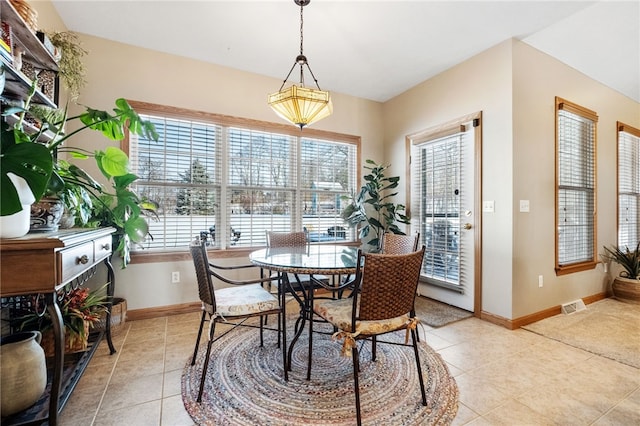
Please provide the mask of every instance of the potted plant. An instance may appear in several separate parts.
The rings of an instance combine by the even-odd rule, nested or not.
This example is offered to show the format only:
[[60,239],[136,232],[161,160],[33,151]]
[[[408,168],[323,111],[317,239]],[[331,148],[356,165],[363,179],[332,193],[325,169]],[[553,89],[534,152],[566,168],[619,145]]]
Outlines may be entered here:
[[56,48],[60,58],[58,62],[59,74],[62,80],[71,100],[74,101],[79,97],[80,91],[86,84],[85,75],[86,75],[85,66],[81,58],[88,53],[82,46],[76,33],[67,31],[61,32],[52,32],[47,34],[51,42]]
[[634,250],[630,250],[629,247],[622,248],[615,246],[609,248],[605,246],[605,257],[620,265],[624,269],[614,279],[612,283],[612,291],[615,298],[622,300],[640,303],[640,241]]
[[[35,80],[24,107],[15,106],[6,108],[1,115],[19,117],[12,126],[3,119],[1,132],[2,140],[0,147],[0,216],[7,216],[23,210],[24,205],[13,181],[19,178],[27,185],[36,201],[40,200],[44,195],[59,195],[69,208],[79,210],[77,225],[96,224],[103,226],[114,226],[116,230],[114,246],[125,261],[124,267],[128,261],[129,242],[140,242],[148,233],[148,224],[143,216],[153,212],[155,204],[142,199],[130,190],[129,185],[138,178],[128,171],[128,155],[118,148],[111,147],[93,152],[63,145],[69,138],[87,129],[97,130],[111,140],[122,140],[127,129],[132,133],[156,140],[158,136],[152,123],[141,119],[124,99],[117,99],[113,114],[87,107],[81,114],[69,117],[65,112],[61,121],[51,122],[46,117],[42,117],[39,129],[29,131],[24,122],[36,84]],[[79,166],[57,158],[57,153],[67,152],[73,159],[84,159],[93,158],[102,174],[111,183],[111,189],[101,185]],[[64,133],[65,124],[75,120],[81,121],[81,127],[68,133]],[[52,134],[49,142],[41,143],[37,142],[46,131]]]
[[[101,288],[93,291],[86,287],[70,288],[65,291],[62,300],[58,302],[62,317],[65,330],[65,352],[69,353],[87,350],[89,332],[101,319],[103,314],[106,310],[106,285]],[[32,305],[32,310],[15,320],[19,322],[19,330],[38,330],[43,334],[41,343],[47,356],[52,356],[54,352],[53,324],[47,310],[38,305],[38,299],[34,298]],[[45,312],[39,315],[38,312]]]
[[385,172],[390,165],[379,165],[374,161],[367,158],[364,168],[371,171],[364,176],[365,183],[357,193],[351,194],[350,201],[340,215],[350,227],[356,227],[362,225],[359,232],[359,238],[367,238],[370,233],[374,233],[367,243],[374,251],[378,251],[383,232],[391,232],[395,234],[406,235],[398,226],[397,223],[410,224],[410,218],[404,214],[405,206],[401,204],[396,204],[391,201],[398,192],[387,193],[398,187],[400,177],[386,177]]

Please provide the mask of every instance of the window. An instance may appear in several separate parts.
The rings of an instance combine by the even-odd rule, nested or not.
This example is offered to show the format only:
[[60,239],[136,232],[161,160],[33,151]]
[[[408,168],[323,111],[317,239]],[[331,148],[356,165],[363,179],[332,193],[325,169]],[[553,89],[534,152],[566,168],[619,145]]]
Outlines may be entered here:
[[309,129],[303,132],[287,126],[141,103],[131,101],[131,105],[140,115],[154,123],[160,136],[157,142],[130,135],[129,149],[132,171],[139,176],[135,190],[141,195],[159,203],[159,220],[150,222],[150,232],[153,238],[145,242],[144,248],[154,250],[185,250],[196,234],[206,238],[209,246],[217,248],[265,246],[265,230],[286,231],[306,229],[311,242],[354,240],[355,234],[344,223],[340,216],[343,198],[353,191],[358,181],[359,138]]
[[596,113],[560,98],[556,98],[556,266],[556,273],[560,275],[594,268],[597,255],[595,238],[596,220],[595,202],[596,186],[596,169],[595,165],[596,149],[596,126],[598,118]]
[[618,132],[617,136],[618,142],[617,164],[618,190],[618,246],[623,249],[634,250],[640,240],[640,130],[619,122],[617,126]]

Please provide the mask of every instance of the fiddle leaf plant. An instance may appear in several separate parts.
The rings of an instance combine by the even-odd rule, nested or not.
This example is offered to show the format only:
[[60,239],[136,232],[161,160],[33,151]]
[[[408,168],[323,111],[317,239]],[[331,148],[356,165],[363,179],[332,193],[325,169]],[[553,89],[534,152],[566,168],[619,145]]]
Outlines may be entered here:
[[352,193],[348,204],[340,215],[349,227],[360,227],[359,238],[367,238],[371,232],[373,236],[366,242],[374,251],[378,250],[383,232],[391,232],[395,234],[406,235],[398,226],[397,223],[410,224],[410,218],[404,214],[406,210],[404,204],[395,204],[392,200],[399,192],[389,192],[398,187],[400,178],[386,176],[385,172],[390,165],[379,165],[374,161],[367,158],[364,168],[371,171],[363,177],[366,182],[357,193]]

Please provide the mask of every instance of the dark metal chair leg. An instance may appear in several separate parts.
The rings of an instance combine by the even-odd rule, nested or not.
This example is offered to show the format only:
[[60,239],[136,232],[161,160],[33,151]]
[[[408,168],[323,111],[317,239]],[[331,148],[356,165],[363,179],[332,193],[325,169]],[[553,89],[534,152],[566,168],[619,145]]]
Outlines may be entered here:
[[263,332],[264,327],[263,326],[263,319],[264,317],[266,322],[266,316],[260,316],[260,347],[263,347],[264,345]]
[[309,295],[307,303],[307,310],[309,325],[309,334],[308,338],[309,342],[308,349],[308,358],[307,375],[306,379],[310,381],[311,371],[311,365],[313,349],[313,324],[314,320],[313,303],[313,286],[312,284],[309,290]]
[[374,335],[372,338],[372,361],[376,362],[376,356],[377,352],[376,351],[377,347],[376,342],[377,344],[377,336]]
[[210,328],[209,339],[207,346],[207,349],[201,377],[199,391],[197,400],[198,404],[202,402],[202,396],[205,382],[208,368],[211,349],[214,341],[213,337],[215,332],[215,322],[213,322]]
[[357,425],[360,426],[361,424],[361,411],[360,406],[359,383],[359,357],[357,345],[352,348],[353,371],[355,397],[356,407]]
[[192,366],[195,365],[196,358],[200,340],[203,329],[203,327],[206,317],[206,312],[204,311],[203,310],[201,319],[198,333],[196,341],[193,355],[191,363]]
[[422,402],[423,406],[427,406],[427,402],[426,398],[425,389],[422,372],[420,360],[419,355],[418,345],[417,332],[416,330],[411,330],[414,352],[416,361],[416,365],[418,372],[419,381],[421,392]]
[[[287,331],[286,324],[286,293],[283,291],[281,294],[281,302],[282,310],[279,315],[279,319],[282,318],[282,324],[279,323],[278,338],[278,342],[280,342],[280,338],[282,337],[283,367],[284,371],[284,377],[285,381],[288,381],[288,374],[289,368],[287,356],[287,352],[286,335]],[[282,336],[279,335],[281,330]]]

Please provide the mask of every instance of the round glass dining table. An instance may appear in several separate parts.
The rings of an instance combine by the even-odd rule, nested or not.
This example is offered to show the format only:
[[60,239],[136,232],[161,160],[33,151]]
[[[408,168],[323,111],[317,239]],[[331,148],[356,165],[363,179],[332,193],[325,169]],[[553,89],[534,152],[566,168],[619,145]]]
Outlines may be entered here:
[[266,248],[252,252],[249,256],[250,262],[264,268],[279,272],[286,272],[300,274],[316,274],[329,275],[352,274],[356,272],[356,267],[358,248],[354,247],[335,245],[326,245],[310,245],[303,247]]
[[[279,273],[279,280],[282,285],[278,285],[278,292],[284,306],[284,288],[299,302],[300,308],[299,325],[288,349],[285,369],[285,380],[288,380],[288,372],[291,368],[291,358],[293,348],[304,328],[305,322],[309,320],[309,354],[312,354],[313,330],[313,308],[314,290],[321,286],[330,291],[336,290],[335,285],[325,279],[329,276],[337,276],[355,274],[358,256],[358,247],[323,245],[308,245],[304,247],[290,247],[266,248],[252,252],[249,256],[250,262],[265,269],[271,270]],[[309,285],[294,288],[289,278],[289,274],[294,274],[297,281],[301,283],[297,276],[301,274],[309,275]],[[283,343],[286,347],[286,312],[282,315]],[[307,380],[310,380],[311,368],[310,356],[307,371]],[[321,276],[324,280],[317,279],[314,275]]]

